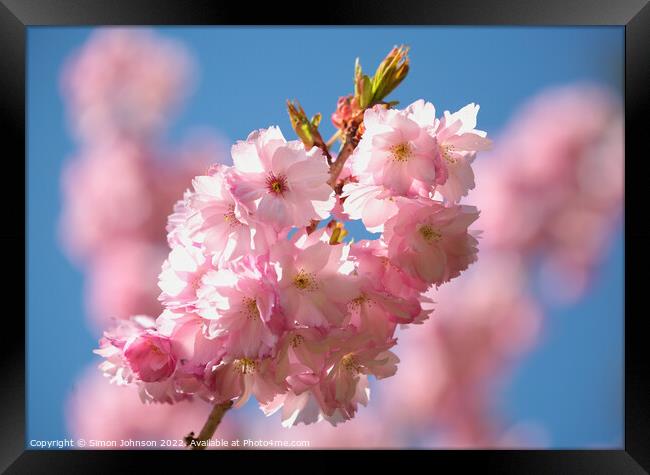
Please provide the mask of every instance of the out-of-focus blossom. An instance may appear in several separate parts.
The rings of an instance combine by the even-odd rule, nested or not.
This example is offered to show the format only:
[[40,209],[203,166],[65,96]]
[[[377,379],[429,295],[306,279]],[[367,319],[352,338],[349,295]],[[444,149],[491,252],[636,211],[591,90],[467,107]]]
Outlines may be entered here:
[[168,157],[164,160],[156,158],[156,151],[149,144],[120,141],[94,145],[82,150],[75,158],[67,163],[62,182],[64,207],[59,228],[67,252],[79,262],[92,261],[93,255],[99,252],[102,247],[118,239],[129,240],[145,240],[165,243],[165,224],[174,202],[191,181],[196,172],[207,167],[208,163],[218,160],[218,155],[199,150],[179,163]]
[[545,285],[555,298],[573,300],[583,293],[595,265],[599,261],[611,234],[609,230],[622,215],[623,175],[623,123],[620,103],[607,91],[597,86],[577,85],[550,90],[536,97],[515,116],[498,141],[494,151],[476,164],[479,172],[484,178],[473,197],[482,204],[481,226],[484,245],[502,249],[518,249],[530,255],[542,255]]
[[[403,419],[402,424],[422,428],[446,425],[448,429],[467,431],[471,429],[477,434],[491,426],[490,391],[504,374],[507,368],[535,343],[539,331],[541,314],[534,301],[526,292],[525,268],[517,254],[501,254],[483,253],[478,262],[464,277],[432,291],[431,298],[436,302],[435,317],[426,322],[419,331],[408,330],[402,333],[400,348],[401,370],[397,377],[386,382],[386,391],[381,394],[390,405],[399,392],[403,397],[401,411],[392,413],[391,417]],[[478,425],[473,429],[466,424],[487,424],[486,428]],[[429,364],[422,366],[421,361],[426,357]]]
[[160,236],[160,225],[164,226],[165,215],[156,208],[153,178],[149,165],[153,161],[146,155],[150,152],[138,144],[123,141],[98,145],[84,151],[66,165],[63,178],[64,205],[60,226],[64,242],[69,253],[76,258],[82,259],[87,258],[98,251],[105,242],[118,238],[131,240],[138,239],[153,240],[155,236]]
[[188,92],[192,76],[192,67],[189,57],[179,44],[159,36],[147,30],[110,28],[96,31],[79,51],[66,64],[62,78],[62,87],[72,128],[83,141],[97,141],[98,137],[110,140],[116,136],[146,138],[158,135],[169,121],[171,114]]
[[[90,449],[186,449],[185,445],[180,441],[182,437],[202,426],[211,409],[210,405],[200,400],[178,402],[174,405],[164,404],[143,405],[138,397],[136,387],[122,387],[111,384],[93,366],[83,373],[73,389],[67,401],[65,413],[67,427],[72,438],[98,441],[99,446],[86,446]],[[231,440],[238,437],[236,425],[232,419],[225,419],[219,429],[219,436],[225,440]],[[169,441],[169,446],[161,447],[160,440]],[[156,441],[156,446],[151,446],[151,441]],[[127,441],[127,445],[121,446],[123,441]]]
[[138,314],[155,315],[160,312],[157,287],[150,285],[152,275],[158,275],[165,250],[165,224],[175,201],[190,184],[192,178],[220,160],[221,151],[215,139],[207,134],[191,137],[180,146],[164,146],[160,134],[172,111],[188,91],[192,71],[190,62],[180,46],[144,30],[104,29],[94,34],[78,54],[67,63],[62,80],[70,124],[79,134],[79,149],[66,164],[62,179],[63,207],[58,229],[66,252],[88,275],[86,286],[86,302],[89,315],[97,326],[102,327],[108,322]]
[[165,258],[167,250],[163,243],[152,241],[119,239],[105,244],[93,257],[93,264],[87,271],[85,285],[86,309],[94,327],[101,328],[108,322],[136,314],[156,315],[160,310],[160,303],[157,298],[160,291],[156,283],[161,263]]

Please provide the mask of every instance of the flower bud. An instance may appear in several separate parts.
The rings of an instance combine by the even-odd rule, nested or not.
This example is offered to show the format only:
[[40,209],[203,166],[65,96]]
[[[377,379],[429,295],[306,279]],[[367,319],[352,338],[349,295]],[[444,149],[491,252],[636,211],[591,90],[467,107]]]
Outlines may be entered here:
[[176,361],[171,352],[171,343],[168,337],[155,334],[149,331],[145,331],[132,340],[125,346],[124,355],[133,373],[141,380],[145,382],[155,382],[168,378],[175,371]]

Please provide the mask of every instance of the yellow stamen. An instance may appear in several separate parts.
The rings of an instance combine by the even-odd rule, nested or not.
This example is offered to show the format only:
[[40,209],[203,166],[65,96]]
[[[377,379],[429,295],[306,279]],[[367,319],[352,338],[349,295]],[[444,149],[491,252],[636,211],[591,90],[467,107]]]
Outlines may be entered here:
[[256,300],[252,298],[247,297],[243,299],[244,314],[245,313],[248,319],[253,320],[259,319],[260,315]]
[[231,227],[238,226],[242,224],[237,218],[235,214],[234,206],[231,205],[228,212],[223,214],[225,220]]
[[287,178],[283,175],[276,176],[275,174],[271,173],[266,177],[266,183],[269,192],[280,196],[284,194],[288,189]]
[[359,374],[361,372],[362,366],[361,366],[353,353],[349,353],[341,358],[341,366],[346,370],[351,373],[355,374]]
[[305,338],[301,335],[297,334],[292,336],[290,340],[290,344],[292,348],[296,348],[301,344],[303,343],[304,339]]
[[318,288],[318,286],[316,282],[313,274],[307,273],[301,269],[298,273],[293,279],[293,283],[295,287],[301,290],[312,291]]
[[394,161],[400,162],[404,162],[408,161],[412,154],[411,146],[405,142],[394,146],[391,149],[392,157]]
[[425,225],[419,228],[419,232],[426,242],[431,243],[435,241],[439,241],[442,237],[442,234],[438,230],[434,229],[429,225]]
[[364,294],[362,294],[350,301],[350,305],[354,308],[357,308],[366,303],[370,303],[370,299]]
[[243,357],[245,358],[236,359],[233,363],[235,369],[239,371],[243,374],[250,374],[254,373],[257,367],[257,363],[251,358]]
[[453,164],[457,163],[457,159],[453,156],[452,157],[452,153],[455,149],[456,148],[452,145],[441,145],[440,147],[441,151],[441,154],[444,160],[451,164]]

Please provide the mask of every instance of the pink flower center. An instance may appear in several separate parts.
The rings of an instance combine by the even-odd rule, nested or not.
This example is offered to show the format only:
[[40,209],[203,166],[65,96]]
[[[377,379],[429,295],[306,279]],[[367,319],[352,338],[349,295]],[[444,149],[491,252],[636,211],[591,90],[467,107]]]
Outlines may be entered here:
[[157,356],[164,356],[164,354],[162,350],[155,344],[153,342],[149,341],[148,343],[150,352]]
[[293,283],[295,287],[301,290],[312,291],[318,288],[314,275],[310,273],[306,273],[302,268],[298,273],[293,279]]
[[256,299],[247,297],[243,298],[243,311],[249,320],[255,320],[260,318],[260,313],[257,304]]
[[224,213],[224,221],[228,223],[229,224],[231,228],[236,227],[242,224],[237,218],[235,214],[235,210],[233,205],[230,205],[228,213]]
[[286,176],[282,175],[277,176],[270,172],[266,179],[266,183],[268,192],[271,193],[282,196],[288,189]]
[[236,359],[233,364],[235,369],[243,374],[250,374],[254,373],[257,367],[257,363],[251,358],[243,357],[245,358]]
[[431,226],[427,224],[420,227],[419,232],[420,234],[427,243],[431,243],[439,241],[442,237],[442,234]]
[[354,308],[359,308],[361,305],[366,304],[371,304],[371,300],[365,294],[361,294],[350,302],[351,307]]
[[361,372],[362,366],[361,366],[353,353],[348,353],[341,358],[341,366],[346,370],[351,373],[356,375]]
[[301,335],[297,334],[292,336],[290,340],[290,344],[292,348],[296,348],[302,344],[305,338]]
[[410,145],[406,142],[394,146],[390,149],[392,156],[392,160],[399,162],[407,162],[412,154],[412,150]]
[[452,152],[454,152],[455,148],[453,145],[442,145],[440,146],[441,154],[444,160],[451,164],[453,164],[457,163],[457,159],[452,155]]
[[197,291],[202,285],[202,279],[203,275],[201,273],[190,278],[189,283],[191,287],[195,291]]

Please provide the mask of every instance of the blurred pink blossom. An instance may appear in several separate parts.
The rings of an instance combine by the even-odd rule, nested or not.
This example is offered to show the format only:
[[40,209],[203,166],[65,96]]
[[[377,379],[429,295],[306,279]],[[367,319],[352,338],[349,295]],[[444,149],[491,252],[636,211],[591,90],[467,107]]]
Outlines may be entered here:
[[179,146],[165,145],[161,135],[173,109],[181,104],[192,83],[193,70],[191,61],[180,45],[146,30],[105,28],[96,31],[77,54],[66,63],[62,78],[63,89],[70,125],[78,134],[79,148],[65,166],[62,176],[63,205],[58,231],[66,253],[87,272],[86,291],[86,309],[95,327],[104,328],[108,321],[125,318],[134,314],[159,314],[161,306],[157,300],[159,291],[155,282],[166,253],[166,223],[176,200],[190,186],[192,177],[207,170],[208,165],[221,161],[221,148],[211,132],[192,136]]
[[111,140],[117,136],[126,137],[149,138],[161,132],[171,115],[191,89],[193,68],[189,57],[179,44],[159,36],[147,30],[110,28],[96,30],[85,44],[65,65],[61,83],[72,128],[82,141],[95,141],[99,138]]
[[479,224],[483,232],[483,248],[515,249],[529,256],[541,255],[544,285],[549,297],[571,302],[584,293],[593,269],[601,259],[612,236],[611,230],[622,216],[624,150],[622,112],[620,101],[606,89],[589,85],[573,85],[546,91],[535,98],[513,117],[500,138],[494,151],[476,163],[477,172],[485,177],[472,197],[483,206]]
[[129,240],[123,239],[108,243],[94,256],[92,265],[87,268],[85,284],[85,300],[88,317],[92,319],[93,327],[101,328],[109,321],[135,314],[145,314],[154,315],[160,312],[161,305],[158,299],[159,289],[156,284],[161,262],[165,259],[167,250],[163,243],[137,239]]
[[[100,441],[114,441],[119,445],[122,440],[157,441],[159,449],[187,449],[180,439],[191,432],[200,430],[211,409],[209,404],[199,400],[193,401],[183,401],[174,405],[164,404],[142,404],[135,388],[112,385],[93,366],[85,371],[75,386],[67,401],[65,413],[67,426],[70,434],[74,439],[83,438],[88,441],[92,439]],[[225,420],[220,426],[218,436],[227,440],[238,438],[238,433],[234,420]],[[168,447],[160,447],[160,439],[170,440],[172,445]],[[90,449],[103,447],[86,447]]]
[[[410,329],[402,332],[400,338],[400,371],[392,381],[388,381],[381,396],[388,406],[383,409],[383,414],[404,428],[424,430],[435,428],[447,433],[459,444],[462,440],[471,445],[490,445],[501,429],[498,425],[501,421],[493,415],[492,396],[497,382],[507,375],[508,368],[515,363],[537,342],[542,316],[533,298],[527,294],[525,270],[517,254],[483,253],[474,267],[467,271],[463,279],[458,279],[428,294],[436,303],[432,318],[423,324],[423,331],[417,332]],[[389,411],[390,407],[396,400],[400,400],[399,410]]]

